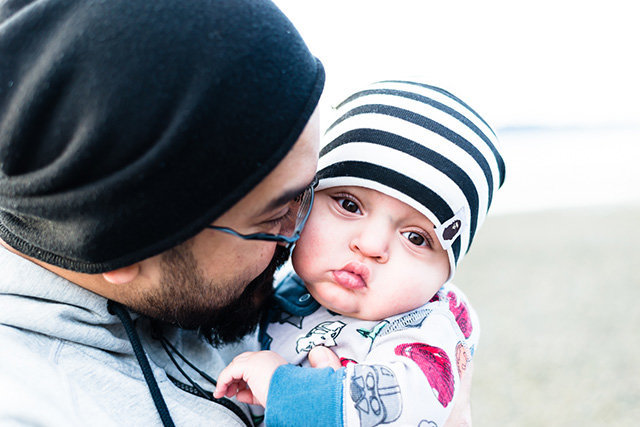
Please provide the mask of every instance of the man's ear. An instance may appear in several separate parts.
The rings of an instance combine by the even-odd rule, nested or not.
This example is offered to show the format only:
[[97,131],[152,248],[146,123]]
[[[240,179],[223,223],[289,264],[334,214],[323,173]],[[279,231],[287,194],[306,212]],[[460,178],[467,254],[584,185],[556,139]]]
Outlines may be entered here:
[[140,271],[140,267],[138,263],[137,263],[130,266],[124,267],[111,271],[103,273],[102,274],[103,277],[107,282],[118,285],[126,284],[132,282],[138,275]]

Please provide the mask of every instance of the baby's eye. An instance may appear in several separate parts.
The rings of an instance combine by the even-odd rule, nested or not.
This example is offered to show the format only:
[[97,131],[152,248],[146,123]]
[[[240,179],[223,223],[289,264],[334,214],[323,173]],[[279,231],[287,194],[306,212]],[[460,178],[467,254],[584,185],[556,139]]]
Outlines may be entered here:
[[428,246],[428,243],[424,236],[418,233],[411,231],[406,231],[408,232],[403,232],[402,235],[413,244],[417,246]]
[[357,204],[353,201],[349,199],[345,198],[338,198],[336,200],[342,208],[348,212],[353,213],[359,213],[360,210]]

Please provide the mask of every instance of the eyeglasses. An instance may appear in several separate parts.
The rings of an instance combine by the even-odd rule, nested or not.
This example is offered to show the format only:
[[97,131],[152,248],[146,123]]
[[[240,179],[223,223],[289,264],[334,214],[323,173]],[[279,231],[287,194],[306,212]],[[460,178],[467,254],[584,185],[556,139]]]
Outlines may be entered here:
[[[316,177],[313,182],[301,193],[290,202],[290,209],[287,217],[292,219],[285,219],[279,234],[263,233],[242,234],[230,228],[210,225],[206,228],[208,228],[228,233],[246,240],[258,240],[285,243],[288,248],[298,240],[309,216],[314,200],[314,190],[318,182]],[[295,220],[292,218],[295,214]]]

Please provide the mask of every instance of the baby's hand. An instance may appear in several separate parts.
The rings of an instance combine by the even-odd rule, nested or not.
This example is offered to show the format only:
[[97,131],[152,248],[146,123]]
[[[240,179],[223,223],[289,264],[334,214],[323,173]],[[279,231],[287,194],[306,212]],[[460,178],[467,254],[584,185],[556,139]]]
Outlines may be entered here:
[[287,364],[286,360],[276,353],[271,351],[261,351],[259,352],[246,352],[237,356],[219,375],[214,393],[214,398],[220,398],[224,396],[229,397],[236,395],[237,400],[244,403],[253,404],[258,404],[265,407],[269,388],[269,384],[274,372],[279,366]]

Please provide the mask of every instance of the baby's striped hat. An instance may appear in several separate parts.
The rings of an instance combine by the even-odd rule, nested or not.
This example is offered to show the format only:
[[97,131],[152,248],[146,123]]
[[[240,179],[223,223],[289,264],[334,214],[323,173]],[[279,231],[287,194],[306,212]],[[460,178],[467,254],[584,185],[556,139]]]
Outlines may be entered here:
[[436,234],[449,256],[450,270],[449,281],[453,277],[456,267],[468,250],[478,228],[484,221],[496,189],[502,185],[505,175],[505,166],[499,150],[496,135],[489,125],[468,105],[447,91],[427,84],[405,81],[381,81],[352,94],[336,107],[337,118],[326,132],[318,166],[319,190],[339,186],[357,186],[374,189],[408,204],[423,214],[435,225]]

